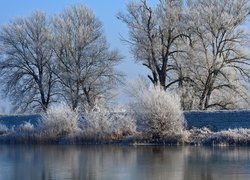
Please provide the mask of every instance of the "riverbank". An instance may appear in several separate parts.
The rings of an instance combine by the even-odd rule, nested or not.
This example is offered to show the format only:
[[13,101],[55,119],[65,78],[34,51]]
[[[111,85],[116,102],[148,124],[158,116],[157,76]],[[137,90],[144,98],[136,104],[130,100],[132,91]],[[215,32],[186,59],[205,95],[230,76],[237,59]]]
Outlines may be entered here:
[[78,113],[68,110],[63,109],[63,111],[56,112],[54,111],[45,115],[30,115],[8,116],[0,116],[0,143],[15,144],[111,144],[134,145],[193,145],[197,146],[201,145],[218,146],[250,146],[250,123],[249,119],[250,115],[250,111],[228,111],[206,112],[184,112],[185,124],[180,132],[170,131],[163,132],[157,131],[161,134],[152,133],[154,132],[147,129],[138,129],[137,125],[131,114],[125,113],[119,113],[103,112],[92,114],[84,119]]
[[170,134],[160,138],[152,137],[152,135],[143,134],[138,132],[132,135],[125,136],[114,134],[106,134],[106,136],[98,134],[87,134],[81,131],[65,135],[50,136],[46,136],[40,132],[36,131],[30,131],[2,133],[0,136],[0,143],[7,144],[72,144],[76,145],[107,144],[134,145],[181,145],[210,146],[250,146],[250,129],[232,129],[216,132],[214,132],[206,128],[199,129],[195,128],[196,129],[186,130],[181,134]]

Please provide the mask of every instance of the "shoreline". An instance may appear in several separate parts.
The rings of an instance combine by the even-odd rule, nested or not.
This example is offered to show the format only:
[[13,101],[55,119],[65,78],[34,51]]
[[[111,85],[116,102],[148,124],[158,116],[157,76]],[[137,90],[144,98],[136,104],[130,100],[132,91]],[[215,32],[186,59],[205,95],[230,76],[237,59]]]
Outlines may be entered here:
[[134,146],[193,146],[200,147],[198,146],[205,147],[250,147],[250,137],[246,140],[237,139],[233,138],[223,139],[215,139],[210,136],[198,141],[191,140],[177,139],[143,139],[132,137],[120,139],[91,139],[80,137],[68,137],[46,138],[41,138],[27,137],[29,136],[23,137],[18,137],[11,135],[0,135],[0,144],[6,144],[8,145],[13,144],[34,145],[32,144],[41,145],[80,145],[111,145]]

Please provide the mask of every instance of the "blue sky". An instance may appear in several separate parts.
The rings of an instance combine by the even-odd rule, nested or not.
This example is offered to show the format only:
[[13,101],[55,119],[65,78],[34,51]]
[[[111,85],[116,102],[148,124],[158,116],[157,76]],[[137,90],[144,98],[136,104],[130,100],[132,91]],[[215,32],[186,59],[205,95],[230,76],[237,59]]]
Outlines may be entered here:
[[[130,55],[128,45],[124,44],[120,39],[121,35],[124,37],[127,37],[128,31],[126,25],[121,22],[116,18],[116,14],[120,11],[125,12],[128,0],[65,0],[5,0],[0,0],[0,25],[3,25],[16,18],[22,16],[22,17],[29,16],[33,11],[37,10],[41,10],[45,12],[50,15],[56,14],[62,11],[64,8],[74,4],[83,4],[93,10],[96,15],[101,21],[103,23],[105,34],[109,43],[110,43],[111,48],[115,48],[119,49],[124,57],[125,57],[123,61],[117,68],[125,74],[127,79],[132,79],[136,78],[139,74],[144,75],[146,74],[146,70],[140,65],[134,63],[132,55]],[[8,111],[8,101],[1,98],[0,101],[0,114],[4,106]],[[152,0],[149,2],[156,2],[156,0]]]
[[133,63],[133,57],[129,53],[129,47],[122,42],[121,43],[120,36],[127,37],[127,27],[121,22],[116,18],[116,14],[120,11],[125,12],[128,0],[67,0],[14,0],[0,1],[0,26],[20,16],[29,16],[33,11],[37,10],[41,10],[51,15],[61,12],[64,8],[74,4],[83,4],[92,9],[98,18],[100,19],[104,26],[104,30],[107,38],[112,48],[118,48],[125,57],[124,62],[119,66],[119,70],[121,70],[129,77],[127,78],[132,78],[138,75],[138,73],[144,73],[144,68]]

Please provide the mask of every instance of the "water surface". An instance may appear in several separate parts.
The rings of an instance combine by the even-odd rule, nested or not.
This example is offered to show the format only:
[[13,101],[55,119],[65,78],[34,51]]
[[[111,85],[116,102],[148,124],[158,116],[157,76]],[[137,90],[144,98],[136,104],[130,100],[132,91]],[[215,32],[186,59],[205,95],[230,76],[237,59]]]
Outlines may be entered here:
[[92,180],[96,179],[113,180],[126,179],[137,180],[141,179],[178,180],[250,180],[250,148],[227,148],[193,147],[171,147],[149,146],[75,146],[53,145],[0,145],[0,180],[34,180],[51,179],[55,180],[64,179],[85,179]]

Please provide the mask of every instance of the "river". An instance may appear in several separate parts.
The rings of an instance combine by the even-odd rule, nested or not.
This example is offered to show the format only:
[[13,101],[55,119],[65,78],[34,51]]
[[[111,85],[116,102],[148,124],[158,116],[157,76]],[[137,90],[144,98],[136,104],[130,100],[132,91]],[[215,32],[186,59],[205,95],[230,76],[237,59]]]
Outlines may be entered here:
[[0,180],[38,180],[51,179],[55,180],[68,179],[82,179],[93,180],[97,179],[110,180],[143,180],[147,179],[164,180],[250,180],[250,147],[194,147],[190,146],[178,147],[146,146],[136,146],[94,145],[90,146],[52,145],[0,145]]

